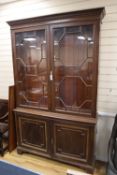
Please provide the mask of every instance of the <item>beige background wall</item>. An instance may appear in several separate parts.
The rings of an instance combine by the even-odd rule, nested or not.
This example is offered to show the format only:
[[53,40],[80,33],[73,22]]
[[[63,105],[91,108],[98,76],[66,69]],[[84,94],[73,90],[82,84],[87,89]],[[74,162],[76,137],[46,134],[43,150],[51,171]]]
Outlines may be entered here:
[[96,147],[96,154],[97,159],[105,160],[107,159],[106,152],[107,145],[115,113],[117,113],[117,0],[22,0],[16,1],[11,3],[5,4],[0,6],[0,98],[8,99],[8,86],[14,84],[13,78],[12,57],[11,46],[10,29],[6,22],[6,21],[26,18],[51,14],[71,11],[78,10],[93,8],[101,7],[105,7],[106,14],[102,22],[101,27],[100,38],[99,65],[98,98],[97,102],[98,120],[97,128]]

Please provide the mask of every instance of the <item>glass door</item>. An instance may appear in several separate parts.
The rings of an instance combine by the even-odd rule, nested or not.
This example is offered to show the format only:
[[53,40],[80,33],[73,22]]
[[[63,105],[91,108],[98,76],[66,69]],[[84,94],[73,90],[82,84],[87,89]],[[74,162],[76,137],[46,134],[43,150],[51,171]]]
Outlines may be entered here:
[[53,65],[54,77],[54,87],[55,95],[54,99],[55,105],[55,111],[59,111],[71,113],[91,113],[92,103],[92,95],[93,73],[93,49],[94,45],[93,34],[93,25],[81,25],[83,26],[62,27],[54,28],[53,31],[53,61],[54,67]]
[[17,90],[18,102],[18,106],[27,106],[43,109],[48,109],[48,71],[47,52],[47,47],[46,34],[45,29],[39,29],[41,30],[31,31],[17,32],[15,38],[16,38],[15,43],[16,52],[15,52],[17,72],[16,71],[17,79],[16,86]]

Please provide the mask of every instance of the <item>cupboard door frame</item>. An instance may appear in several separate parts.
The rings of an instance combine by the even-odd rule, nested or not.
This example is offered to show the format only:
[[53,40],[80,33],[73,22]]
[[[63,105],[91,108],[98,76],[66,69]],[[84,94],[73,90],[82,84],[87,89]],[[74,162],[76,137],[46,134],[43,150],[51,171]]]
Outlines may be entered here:
[[[23,153],[23,150],[25,150],[24,153],[25,151],[28,152],[33,152],[42,155],[49,157],[50,157],[51,150],[49,141],[51,137],[50,132],[49,123],[46,119],[39,117],[35,116],[31,117],[31,115],[23,114],[24,113],[20,114],[22,113],[16,113],[16,117],[15,115],[16,121],[17,137],[18,142],[17,143],[18,149],[20,149]],[[26,127],[28,127],[28,123],[30,125],[31,123],[34,127],[34,125],[38,127],[39,127],[40,131],[42,130],[43,132],[39,133],[43,135],[41,135],[41,140],[44,142],[39,145],[32,143],[30,143],[30,139],[33,139],[32,138],[32,137],[30,138],[30,134],[29,137],[29,141],[27,138],[23,138],[23,135],[25,135],[25,130],[23,128],[24,122]],[[33,130],[32,133],[33,135]]]
[[[54,159],[69,163],[75,165],[83,164],[87,164],[92,165],[93,161],[94,163],[94,158],[93,156],[94,150],[92,150],[94,147],[94,131],[95,125],[90,125],[78,123],[63,121],[54,121],[53,124],[53,147],[53,155]],[[71,153],[62,151],[62,149],[57,151],[57,144],[63,146],[64,148],[64,140],[61,139],[59,143],[59,139],[57,137],[58,135],[56,134],[60,133],[60,135],[59,136],[64,138],[65,136],[65,132],[64,132],[65,130],[67,135],[67,131],[69,132],[68,135],[69,135],[71,131],[71,139],[72,137],[72,132],[73,132],[79,135],[83,140],[84,138],[84,154],[81,153],[81,155],[79,154],[76,155]],[[73,143],[77,148],[78,146],[78,141],[77,143]],[[72,145],[68,145],[71,152],[71,149]],[[80,143],[80,139],[79,142],[79,146],[81,146]]]
[[[47,42],[46,43],[46,51],[47,59],[46,57],[47,63],[47,83],[48,99],[48,104],[47,108],[49,109],[42,109],[45,110],[50,110],[51,106],[51,102],[50,97],[51,99],[50,90],[51,92],[49,77],[50,67],[51,63],[50,65],[49,49],[50,45],[49,47],[49,29],[48,25],[38,25],[36,26],[32,26],[28,27],[28,26],[24,28],[23,27],[21,28],[16,29],[12,31],[12,47],[13,59],[13,63],[14,77],[16,92],[16,106],[29,108],[32,107],[28,105],[24,105],[20,104],[18,96],[18,73],[17,69],[18,71],[16,60],[16,42],[15,37],[17,33],[29,32],[44,30],[45,32],[45,38]],[[33,105],[33,108],[41,109],[38,107],[34,107]]]
[[50,25],[50,35],[51,57],[51,65],[53,74],[52,89],[52,112],[57,112],[66,113],[66,111],[56,111],[55,102],[55,80],[54,71],[55,73],[54,64],[54,59],[53,61],[54,55],[54,43],[53,45],[54,37],[54,29],[58,28],[71,27],[79,26],[92,25],[93,29],[93,38],[94,42],[93,51],[93,60],[92,65],[93,63],[92,70],[93,74],[92,83],[93,90],[92,91],[92,99],[91,112],[89,113],[82,112],[74,113],[70,112],[71,114],[76,115],[81,114],[79,115],[94,117],[95,119],[96,115],[96,104],[97,96],[94,94],[97,94],[97,86],[98,68],[98,61],[99,43],[99,21],[97,20],[89,20],[79,21],[79,20],[74,22],[74,20],[72,19],[67,22],[66,22],[55,24]]

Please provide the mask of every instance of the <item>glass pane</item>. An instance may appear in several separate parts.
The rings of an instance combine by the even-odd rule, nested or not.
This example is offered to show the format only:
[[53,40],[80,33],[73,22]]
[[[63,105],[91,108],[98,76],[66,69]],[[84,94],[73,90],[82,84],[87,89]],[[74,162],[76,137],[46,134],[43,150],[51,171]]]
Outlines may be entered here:
[[93,56],[93,26],[91,25],[86,25],[88,26],[67,27],[54,29],[54,62],[54,66],[55,88],[55,95],[56,93],[55,102],[55,110],[57,111],[61,111],[76,113],[80,112],[82,113],[87,112],[91,113],[92,97],[92,72],[93,66],[92,68]]
[[17,74],[18,78],[18,84],[17,89],[18,87],[18,93],[19,105],[26,105],[34,107],[45,108],[47,108],[48,99],[47,84],[47,62],[46,49],[46,45],[45,30],[38,30],[40,31],[36,31],[17,33],[16,36],[16,61],[18,72]]

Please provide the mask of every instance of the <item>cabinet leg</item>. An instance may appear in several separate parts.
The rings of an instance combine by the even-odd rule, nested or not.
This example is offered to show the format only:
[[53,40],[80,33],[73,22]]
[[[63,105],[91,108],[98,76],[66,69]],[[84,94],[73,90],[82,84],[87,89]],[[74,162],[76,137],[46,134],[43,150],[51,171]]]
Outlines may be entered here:
[[17,150],[18,155],[19,154],[23,154],[23,151],[18,149]]
[[92,170],[87,170],[85,171],[89,174],[94,174],[94,169],[90,169]]

